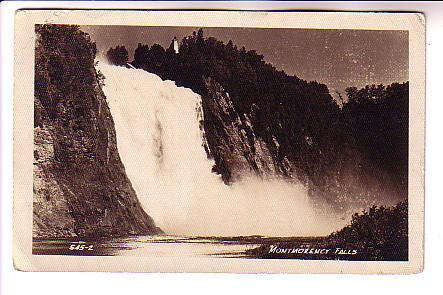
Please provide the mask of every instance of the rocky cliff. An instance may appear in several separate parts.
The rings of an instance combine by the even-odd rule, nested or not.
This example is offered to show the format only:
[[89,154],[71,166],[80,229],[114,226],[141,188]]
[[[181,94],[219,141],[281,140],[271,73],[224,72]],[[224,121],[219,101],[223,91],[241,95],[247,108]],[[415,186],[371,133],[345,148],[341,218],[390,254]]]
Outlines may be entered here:
[[[172,80],[179,86],[187,87],[202,97],[200,129],[204,135],[204,144],[208,157],[214,159],[213,171],[221,176],[226,184],[231,184],[250,174],[266,179],[279,178],[300,183],[307,188],[309,194],[318,204],[329,203],[341,211],[358,207],[366,207],[378,204],[392,205],[407,197],[408,153],[408,83],[394,83],[388,86],[378,85],[369,85],[361,89],[349,86],[344,97],[339,94],[339,101],[333,98],[327,86],[316,81],[307,81],[277,69],[255,50],[237,47],[232,41],[225,43],[213,37],[205,37],[202,28],[181,40],[178,54],[171,48],[164,48],[157,44],[150,45],[138,43],[131,66],[156,74],[164,80]],[[129,61],[128,51],[123,45],[107,51],[108,60],[113,64],[121,65]]]
[[34,237],[101,236],[122,236],[132,234],[156,234],[161,232],[141,206],[126,174],[117,149],[114,123],[105,97],[101,89],[102,77],[94,68],[94,60],[96,52],[95,44],[77,26],[55,25],[36,26],[35,75],[34,164],[34,228],[33,233]]
[[239,113],[235,107],[229,94],[216,80],[209,78],[205,78],[206,93],[202,98],[202,106],[204,117],[203,125],[205,132],[205,148],[209,157],[214,159],[215,163],[213,170],[221,175],[223,179],[226,183],[234,182],[251,175],[258,176],[264,179],[276,178],[295,179],[295,167],[286,157],[281,155],[280,150],[280,144],[274,135],[272,141],[268,143],[261,138],[257,137],[250,116],[254,116],[254,112],[250,115],[243,113]]
[[[264,179],[275,178],[283,178],[287,181],[300,182],[311,190],[319,188],[325,190],[335,172],[341,161],[340,145],[334,142],[341,130],[339,121],[340,109],[330,94],[327,86],[316,82],[308,82],[280,71],[264,60],[264,56],[253,50],[248,51],[244,48],[239,48],[231,41],[226,44],[212,37],[204,38],[203,31],[183,38],[178,54],[157,44],[151,46],[140,44],[136,48],[132,65],[157,75],[166,80],[174,80],[178,86],[189,88],[202,96],[203,119],[202,124],[206,139],[205,145],[208,156],[215,160],[213,171],[221,175],[226,184],[231,184],[248,175],[254,175]],[[127,50],[120,45],[116,58],[127,60]],[[113,62],[117,49],[109,49],[108,59]]]

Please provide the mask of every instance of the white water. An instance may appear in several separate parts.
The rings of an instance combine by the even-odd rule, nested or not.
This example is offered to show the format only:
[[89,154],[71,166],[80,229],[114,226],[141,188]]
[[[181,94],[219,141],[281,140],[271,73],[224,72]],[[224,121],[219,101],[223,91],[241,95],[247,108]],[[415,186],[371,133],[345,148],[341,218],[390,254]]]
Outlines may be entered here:
[[225,185],[218,175],[211,172],[213,161],[208,160],[202,144],[201,132],[199,128],[197,108],[201,101],[201,97],[187,88],[177,87],[173,81],[163,81],[157,76],[142,70],[130,69],[99,63],[98,68],[106,76],[104,90],[115,124],[119,153],[131,182],[144,209],[166,233],[178,235],[223,236],[255,235],[276,236],[307,236],[326,235],[342,227],[346,222],[331,214],[321,214],[313,209],[304,187],[279,181],[263,181],[253,178],[231,186]]

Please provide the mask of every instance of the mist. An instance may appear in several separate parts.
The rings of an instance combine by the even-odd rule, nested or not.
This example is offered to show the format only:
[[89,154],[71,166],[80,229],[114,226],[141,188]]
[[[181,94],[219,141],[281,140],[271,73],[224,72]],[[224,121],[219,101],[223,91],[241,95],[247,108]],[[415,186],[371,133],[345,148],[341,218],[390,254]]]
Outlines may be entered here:
[[282,180],[262,180],[249,174],[241,181],[229,186],[223,183],[219,176],[211,172],[214,163],[207,156],[202,144],[202,132],[199,126],[201,115],[201,97],[187,88],[177,87],[173,81],[163,81],[157,76],[146,71],[109,65],[101,61],[96,67],[106,76],[103,87],[115,124],[119,153],[129,178],[145,211],[153,218],[157,225],[167,234],[201,236],[236,236],[253,235],[276,236],[323,236],[341,228],[350,221],[338,214],[331,208],[318,209],[309,197],[306,188],[300,184],[288,183]]

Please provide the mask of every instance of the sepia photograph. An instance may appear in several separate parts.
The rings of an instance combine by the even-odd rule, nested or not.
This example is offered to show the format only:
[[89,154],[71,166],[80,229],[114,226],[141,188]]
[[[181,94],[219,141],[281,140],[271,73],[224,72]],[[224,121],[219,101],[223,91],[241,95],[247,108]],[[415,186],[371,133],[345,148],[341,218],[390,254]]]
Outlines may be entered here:
[[[69,17],[74,11],[56,14],[48,21],[21,21],[32,29],[32,42],[26,41],[27,52],[32,52],[30,96],[26,98],[29,111],[26,124],[33,123],[31,154],[25,157],[32,160],[32,194],[22,195],[15,191],[14,200],[33,211],[24,218],[16,205],[14,213],[27,223],[32,257],[58,259],[64,257],[124,257],[164,259],[184,259],[191,264],[202,259],[208,264],[255,261],[259,263],[301,263],[305,261],[413,263],[405,272],[417,271],[422,263],[422,224],[423,188],[416,185],[421,182],[423,143],[418,139],[411,148],[411,136],[422,136],[424,94],[421,58],[424,53],[422,41],[424,30],[413,30],[401,24],[416,24],[420,29],[420,15],[404,14],[410,22],[397,18],[398,26],[393,28],[283,26],[273,25],[281,19],[302,19],[303,13],[247,14],[261,24],[236,24],[244,15],[228,12],[231,22],[214,12],[194,12],[207,16],[206,21],[184,23],[178,12],[169,12],[166,25],[163,21],[144,24],[91,22],[95,13],[85,14],[84,19]],[[280,271],[295,272],[298,264],[286,264]],[[23,16],[41,16],[49,14],[23,10]],[[376,21],[396,14],[366,15]],[[364,14],[340,13],[358,20]],[[403,272],[393,264],[390,272]],[[417,242],[411,244],[411,229]],[[363,268],[352,272],[372,272]],[[198,271],[209,271],[195,266]]]

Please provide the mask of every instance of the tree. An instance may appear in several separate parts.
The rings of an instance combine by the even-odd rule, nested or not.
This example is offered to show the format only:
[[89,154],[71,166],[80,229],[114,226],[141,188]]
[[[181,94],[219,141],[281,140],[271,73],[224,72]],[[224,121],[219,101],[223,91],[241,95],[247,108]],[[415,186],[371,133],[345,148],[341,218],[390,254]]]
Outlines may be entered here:
[[145,44],[138,43],[138,45],[136,49],[135,48],[134,59],[134,65],[137,67],[141,67],[143,68],[146,63],[149,59],[149,50],[150,50],[148,45],[143,45]]
[[197,41],[203,41],[204,39],[204,35],[203,30],[204,29],[200,28],[197,33]]
[[347,247],[356,249],[368,256],[369,260],[394,260],[403,261],[408,259],[408,201],[401,201],[395,207],[373,206],[369,210],[354,214],[350,224],[342,229],[330,235],[328,240],[332,243],[331,247]]
[[153,44],[149,52],[149,56],[154,63],[157,64],[162,64],[164,59],[165,54],[165,50],[164,49],[161,45],[157,44]]
[[[384,85],[370,85],[361,89],[350,87],[346,89],[347,99],[339,94],[340,103],[332,97],[327,86],[314,80],[310,82],[278,70],[271,64],[264,61],[264,56],[253,50],[248,50],[244,47],[238,48],[231,40],[226,44],[212,37],[205,37],[202,28],[183,39],[180,44],[180,54],[173,54],[172,50],[166,50],[157,43],[151,46],[139,44],[135,52],[134,65],[156,74],[162,78],[175,81],[177,85],[187,87],[204,97],[209,92],[204,80],[210,78],[218,82],[229,95],[238,114],[249,117],[254,129],[254,135],[270,146],[274,146],[274,138],[281,144],[276,152],[281,159],[288,159],[297,169],[297,174],[312,188],[311,193],[327,197],[333,201],[345,191],[348,195],[359,194],[352,187],[357,181],[363,191],[376,180],[380,186],[389,185],[388,181],[396,183],[399,192],[407,188],[408,108],[408,86],[403,84]],[[349,174],[360,179],[348,180]]]
[[108,60],[111,64],[122,66],[127,64],[128,62],[128,53],[127,49],[123,46],[118,46],[115,48],[111,48],[107,51],[106,55]]
[[[374,175],[381,183],[391,181],[394,186],[393,188],[402,194],[407,194],[408,150],[408,135],[409,113],[408,107],[409,95],[409,83],[395,83],[386,87],[383,85],[369,85],[359,90],[354,87],[347,89],[348,102],[343,105],[342,121],[345,126],[349,136],[353,138],[355,147],[359,152],[362,157],[363,163],[367,170],[374,170],[380,172]],[[388,173],[387,179],[381,179],[386,177]]]

